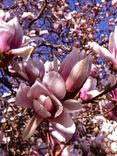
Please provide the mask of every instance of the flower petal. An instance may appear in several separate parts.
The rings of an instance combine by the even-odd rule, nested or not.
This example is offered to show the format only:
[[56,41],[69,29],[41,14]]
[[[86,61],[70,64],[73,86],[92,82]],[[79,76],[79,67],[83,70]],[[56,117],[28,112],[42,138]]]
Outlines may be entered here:
[[85,55],[87,54],[81,53],[79,52],[77,48],[73,47],[73,48],[69,55],[67,55],[67,56],[62,63],[61,63],[59,72],[61,76],[62,76],[65,81],[66,81],[66,80],[68,77],[70,72],[74,66],[77,62],[87,56]]
[[14,27],[13,28],[15,31],[15,33],[12,41],[10,47],[11,45],[11,49],[19,48],[21,45],[23,37],[23,30],[19,23],[18,19],[16,18],[18,17],[16,17],[12,19],[7,23],[9,24]]
[[67,99],[69,100],[66,100],[62,102],[64,107],[70,111],[75,112],[79,110],[80,109],[82,109],[82,105],[76,100],[72,99]]
[[63,107],[61,102],[53,95],[50,95],[50,97],[53,103],[56,108],[56,112],[54,116],[55,118],[59,116],[59,114],[60,116],[63,110]]
[[14,27],[12,27],[7,23],[2,20],[0,20],[0,52],[8,52],[6,51],[10,50],[10,45],[12,40],[15,33],[14,29],[12,28]]
[[[27,75],[28,81],[31,83],[29,84],[33,84],[35,82],[36,78],[42,78],[44,74],[44,67],[43,63],[39,60],[34,59],[30,59],[28,60],[21,63],[23,64],[20,64],[20,67],[19,74],[23,75],[21,76],[25,75],[23,76]],[[25,74],[22,74],[23,73]]]
[[60,75],[58,75],[60,74],[54,71],[51,71],[46,74],[45,75],[43,79],[43,83],[47,88],[47,89],[53,93],[57,98],[62,99],[63,99],[66,93],[66,90],[64,81]]
[[38,115],[42,118],[45,119],[43,118],[47,118],[51,116],[51,115],[44,107],[39,101],[35,100],[33,100],[33,107],[35,111],[37,114]]
[[42,84],[38,81],[36,80],[35,82],[30,89],[27,95],[27,97],[32,97],[36,99],[38,99],[39,96],[43,94],[46,96],[48,96],[50,94],[43,84]]
[[28,108],[26,107],[31,108],[32,108],[33,101],[32,98],[28,98],[27,95],[27,94],[30,89],[30,87],[25,85],[26,84],[22,83],[19,88],[16,95],[16,100],[15,104],[19,106],[22,106]]
[[24,131],[23,136],[24,139],[28,139],[34,132],[40,123],[41,121],[42,123],[43,119],[38,117],[39,116],[34,115],[29,121]]
[[70,73],[66,81],[66,85],[67,91],[72,92],[76,89],[80,89],[85,82],[88,77],[90,73],[92,62],[91,56],[90,55],[86,57],[79,61],[79,62],[75,64]]
[[65,111],[65,109],[62,114],[59,116],[55,118],[50,120],[51,123],[58,129],[64,133],[71,134],[73,135],[76,129],[76,127],[71,117],[68,112],[69,111]]

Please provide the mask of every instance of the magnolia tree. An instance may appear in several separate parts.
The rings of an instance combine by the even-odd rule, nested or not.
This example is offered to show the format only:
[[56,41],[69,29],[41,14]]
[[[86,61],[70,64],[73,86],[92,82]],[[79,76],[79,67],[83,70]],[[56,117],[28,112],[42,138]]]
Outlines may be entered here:
[[117,0],[109,1],[102,1],[90,0],[86,1],[58,0],[46,0],[28,1],[22,0],[20,1],[11,1],[11,3],[5,2],[0,2],[1,6],[0,15],[0,111],[0,155],[3,156],[85,156],[110,155],[115,156],[117,153],[117,82],[116,78],[117,64],[117,17]]

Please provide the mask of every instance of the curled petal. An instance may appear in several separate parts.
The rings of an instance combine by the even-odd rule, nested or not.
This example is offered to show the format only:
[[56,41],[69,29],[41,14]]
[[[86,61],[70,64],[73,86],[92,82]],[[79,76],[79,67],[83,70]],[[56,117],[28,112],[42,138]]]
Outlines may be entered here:
[[63,113],[59,116],[55,118],[50,120],[51,123],[58,129],[62,132],[70,135],[73,135],[76,129],[76,127],[72,119],[71,118],[71,117],[67,111],[63,111]]
[[80,109],[82,109],[82,105],[76,100],[72,99],[67,99],[69,100],[66,100],[62,102],[64,107],[70,111],[75,112],[79,110]]
[[29,121],[24,131],[23,136],[24,139],[28,139],[34,132],[38,126],[43,120],[44,119],[40,118],[36,115],[34,115]]
[[35,100],[33,100],[33,107],[35,111],[37,114],[38,115],[42,118],[45,119],[43,118],[47,118],[51,116],[51,114],[47,111],[43,105],[41,105],[39,101]]
[[63,107],[62,104],[54,95],[50,95],[50,97],[56,109],[55,115],[54,116],[55,118],[59,116],[59,114],[60,116],[63,111]]
[[27,94],[30,89],[30,87],[25,85],[25,84],[22,83],[19,88],[16,95],[16,100],[15,104],[19,106],[22,106],[28,108],[26,107],[31,108],[32,108],[32,102],[33,102],[32,98],[28,98],[27,95]]
[[[62,99],[63,99],[66,93],[66,90],[64,81],[60,75],[58,75],[60,74],[54,71],[51,71],[46,74],[45,75],[43,79],[43,83],[47,88],[47,89],[53,93],[57,98]],[[56,85],[53,85],[54,84]]]

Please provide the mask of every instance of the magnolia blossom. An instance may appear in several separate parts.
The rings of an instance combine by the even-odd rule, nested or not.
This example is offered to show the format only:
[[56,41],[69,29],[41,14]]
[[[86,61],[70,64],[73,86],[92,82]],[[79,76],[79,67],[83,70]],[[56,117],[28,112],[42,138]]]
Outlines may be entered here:
[[[70,92],[82,86],[84,82],[88,76],[90,72],[91,66],[91,58],[83,53],[77,53],[79,52],[73,50],[66,58],[63,62],[58,69],[59,73],[55,70],[54,69],[57,69],[57,64],[55,63],[53,64],[53,70],[49,70],[40,78],[40,74],[38,78],[34,76],[33,82],[34,82],[32,86],[29,86],[23,83],[21,84],[16,96],[16,104],[24,107],[33,109],[35,113],[34,115],[29,122],[25,129],[24,134],[24,138],[26,138],[30,137],[36,128],[40,123],[41,122],[46,119],[47,120],[51,123],[51,134],[56,140],[60,142],[64,142],[70,139],[74,133],[75,131],[75,125],[71,118],[70,114],[71,110],[72,112],[76,111],[81,108],[81,106],[78,101],[77,101],[73,99],[64,99],[66,94],[68,90],[68,87]],[[22,71],[27,74],[29,77],[29,72],[26,72],[29,70],[32,77],[36,74],[30,71],[35,67],[29,69],[27,63],[26,65],[27,71],[26,70]],[[67,74],[67,78],[70,82],[65,81],[65,74]],[[42,73],[41,69],[38,73]],[[71,86],[69,87],[69,82]],[[65,68],[67,68],[67,72],[66,70]],[[37,65],[36,68],[34,69],[37,69]],[[35,78],[35,83],[34,81]]]
[[84,51],[78,52],[78,49],[74,47],[72,51],[65,59],[60,66],[60,68],[59,72],[61,76],[62,76],[65,81],[66,85],[66,88],[68,92],[72,92],[76,89],[80,89],[88,77],[90,73],[92,63],[92,59],[90,55],[87,56],[85,52],[84,54]]
[[[61,131],[60,135],[56,136],[59,141],[65,141],[66,138],[65,137],[64,133],[69,135],[72,136],[75,131],[75,125],[72,120],[69,114],[69,111],[73,111],[81,108],[81,105],[76,101],[71,99],[67,100],[61,102],[60,99],[61,101],[64,97],[66,93],[65,85],[64,81],[58,73],[54,71],[52,71],[50,72],[44,76],[42,83],[36,80],[34,84],[31,87],[24,84],[21,84],[19,89],[17,93],[16,100],[16,104],[27,108],[31,108],[35,111],[35,115],[32,117],[27,126],[24,132],[24,138],[26,138],[30,137],[36,128],[40,123],[42,121],[45,119],[48,119],[57,129]],[[53,84],[56,84],[54,87]],[[60,137],[61,135],[61,139]]]
[[109,50],[108,50],[105,48],[99,45],[98,43],[94,42],[89,42],[88,45],[98,54],[104,57],[106,60],[111,61],[112,65],[113,63],[113,67],[116,71],[117,69],[117,26],[115,26],[115,28],[114,32],[111,33],[109,39]]
[[81,92],[80,96],[82,100],[86,101],[90,99],[99,94],[98,90],[96,89],[97,81],[96,79],[90,76],[89,77],[86,81],[82,88],[81,87]]
[[16,17],[12,19],[7,22],[5,21],[1,18],[0,21],[0,53],[9,54],[25,57],[26,57],[31,53],[33,49],[32,46],[29,46],[21,47],[22,43],[23,35],[23,31],[19,23],[17,18]]

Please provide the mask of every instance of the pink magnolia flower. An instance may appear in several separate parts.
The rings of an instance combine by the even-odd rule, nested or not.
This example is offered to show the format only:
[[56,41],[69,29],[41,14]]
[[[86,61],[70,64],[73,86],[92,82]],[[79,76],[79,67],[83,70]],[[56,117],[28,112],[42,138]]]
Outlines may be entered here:
[[80,96],[82,100],[86,101],[92,98],[98,94],[99,94],[99,93],[96,88],[97,82],[98,81],[94,78],[90,76],[89,77],[86,81],[81,89],[81,93]]
[[19,48],[21,46],[23,35],[23,31],[20,25],[19,24],[18,20],[16,17],[10,20],[11,21],[6,22],[1,19],[0,22],[0,52],[3,52],[1,53],[9,51],[11,49]]
[[[43,77],[42,84],[41,82],[36,80],[34,84],[31,87],[24,84],[21,84],[16,96],[16,104],[27,108],[32,108],[35,112],[34,116],[31,119],[25,129],[24,134],[24,138],[26,138],[30,137],[36,128],[40,123],[42,120],[46,119],[51,122],[54,127],[61,132],[58,136],[54,136],[55,132],[53,135],[58,141],[63,141],[67,140],[69,135],[71,137],[75,131],[75,125],[72,120],[69,114],[69,111],[76,111],[76,110],[81,108],[81,105],[76,100],[70,99],[63,101],[59,101],[63,99],[66,93],[66,89],[64,81],[60,75],[60,74],[54,71],[50,71]],[[61,134],[61,138],[59,138],[60,136]]]
[[34,47],[30,46],[21,47],[23,38],[23,31],[19,23],[17,18],[16,17],[12,19],[7,22],[6,22],[2,19],[0,19],[0,53],[9,54],[25,57],[26,57],[32,52],[33,48]]
[[90,47],[98,54],[104,57],[106,60],[111,61],[112,65],[113,63],[113,67],[116,71],[117,69],[117,26],[115,26],[115,28],[114,32],[111,33],[109,39],[109,50],[108,50],[105,48],[99,45],[98,43],[94,42],[90,42],[88,43],[89,47]]
[[72,92],[76,89],[80,89],[88,77],[90,73],[92,63],[92,59],[90,55],[87,56],[85,52],[81,51],[82,52],[78,52],[78,49],[74,47],[70,54],[67,56],[60,66],[59,74],[60,72],[60,74],[63,78],[65,80],[66,88],[68,92]]

